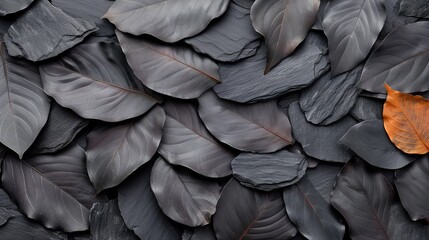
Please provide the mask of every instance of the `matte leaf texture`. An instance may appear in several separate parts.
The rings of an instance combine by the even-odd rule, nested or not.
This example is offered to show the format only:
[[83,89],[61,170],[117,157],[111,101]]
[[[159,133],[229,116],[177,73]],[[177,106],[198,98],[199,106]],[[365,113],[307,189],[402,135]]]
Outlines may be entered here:
[[285,207],[280,191],[263,192],[254,190],[242,186],[236,180],[232,179],[227,183],[222,192],[218,204],[217,211],[213,218],[213,225],[218,240],[243,239],[255,240],[258,239],[262,240],[267,239],[289,239],[293,237],[297,234],[297,229],[290,221],[286,213]]
[[401,0],[399,14],[416,17],[423,18],[429,18],[429,11],[428,2],[425,0]]
[[370,164],[377,167],[387,169],[399,169],[411,163],[418,158],[414,155],[409,155],[404,153],[395,147],[395,146],[389,139],[384,129],[382,120],[369,120],[357,124],[350,129],[340,140],[340,142],[346,145],[360,157]]
[[14,1],[4,1],[0,2],[0,16],[3,16],[21,11],[27,8],[33,1],[34,0],[16,0]]
[[227,176],[231,174],[231,161],[236,155],[217,141],[208,131],[199,117],[196,107],[190,103],[175,101],[172,100],[164,102],[163,107],[166,113],[166,121],[163,131],[163,135],[158,152],[163,156],[165,160],[172,164],[184,166],[204,176],[217,178]]
[[305,174],[308,164],[304,155],[293,153],[286,150],[281,150],[277,152],[268,154],[262,154],[242,153],[235,158],[232,162],[231,165],[234,176],[242,185],[264,191],[269,191],[291,185],[299,181]]
[[339,175],[335,186],[332,192],[331,204],[345,217],[349,227],[351,239],[398,240],[403,239],[426,239],[429,233],[429,227],[422,224],[412,222],[406,215],[405,211],[400,204],[395,201],[395,193],[393,188],[383,174],[375,171],[366,165],[363,161],[353,160],[348,162]]
[[214,92],[209,91],[199,98],[199,115],[209,131],[219,140],[237,149],[244,151],[263,153],[273,152],[293,143],[294,141],[291,133],[291,129],[289,119],[279,110],[275,101],[264,102],[248,105],[231,102],[219,99]]
[[307,122],[304,114],[300,108],[298,101],[290,105],[288,110],[294,138],[301,144],[305,153],[310,156],[323,161],[338,162],[347,162],[353,155],[351,151],[345,146],[337,142],[352,126],[356,124],[355,120],[349,116],[347,116],[336,122],[326,126],[320,126]]
[[182,240],[217,240],[214,230],[212,225],[208,225],[204,226],[185,230],[182,236]]
[[215,213],[217,204],[220,194],[221,187],[216,182],[212,182],[205,179],[199,178],[179,169],[175,169],[160,157],[156,161],[152,170],[150,184],[159,205],[164,213],[173,220],[182,224],[193,227],[207,225],[211,220],[211,216]]
[[197,98],[204,92],[211,88],[220,81],[217,64],[205,56],[195,53],[191,48],[178,45],[174,46],[165,44],[144,38],[139,38],[116,31],[120,44],[129,64],[137,76],[145,86],[159,93],[178,98],[186,99]]
[[83,44],[73,49],[59,59],[43,64],[40,68],[44,89],[46,93],[52,97],[62,106],[71,109],[84,118],[95,119],[111,122],[116,122],[139,116],[148,111],[151,107],[157,103],[157,100],[138,88],[133,75],[131,75],[126,67],[126,63],[122,53],[118,47],[113,44],[96,42],[98,43]]
[[331,192],[336,180],[337,175],[341,170],[344,164],[335,164],[324,162],[320,162],[317,167],[312,169],[308,169],[305,177],[309,179],[312,184],[322,197],[329,203],[331,198]]
[[10,55],[23,57],[32,61],[39,61],[54,57],[84,40],[88,35],[98,29],[93,22],[81,19],[76,19],[66,14],[60,9],[52,5],[46,0],[38,0],[22,15],[12,24],[4,38],[8,51]]
[[314,23],[316,19],[320,3],[320,0],[256,0],[251,9],[251,15],[252,23],[256,31],[264,36],[267,47],[267,64],[265,70],[265,74],[267,73],[275,66],[286,57],[290,55],[295,49],[305,38],[308,32]]
[[138,0],[134,1],[124,0],[116,0],[104,17],[114,24],[120,31],[130,33],[134,35],[148,34],[154,36],[159,39],[166,42],[176,42],[187,37],[193,36],[205,29],[211,20],[220,16],[225,12],[228,6],[229,0]]
[[[231,62],[255,55],[256,51],[260,44],[260,36],[253,28],[250,17],[250,7],[242,6],[231,1],[225,14],[217,21],[212,23],[201,33],[191,38],[185,39],[185,42],[191,45],[196,52],[204,53],[217,60],[222,61]],[[244,0],[252,3],[254,1],[248,0]]]
[[322,25],[326,9],[329,4],[328,4],[330,0],[320,0],[319,10],[317,12],[316,20],[314,24],[311,29],[314,30],[322,30],[323,32],[323,27]]
[[34,141],[48,119],[50,104],[49,99],[43,91],[42,84],[37,66],[25,60],[14,58],[8,55],[4,47],[3,43],[0,43],[0,56],[1,54],[0,74],[0,142],[15,152],[22,158],[24,153]]
[[332,66],[331,66],[333,76],[350,70],[357,66],[360,62],[366,58],[376,40],[378,35],[382,29],[386,18],[386,11],[383,0],[332,0],[329,3],[324,16],[323,24],[323,29],[328,39],[329,49],[329,54]]
[[151,162],[144,165],[118,186],[118,203],[121,214],[122,215],[127,226],[132,230],[142,239],[156,239],[181,240],[181,231],[178,225],[171,221],[163,213],[159,206],[150,186],[150,175],[153,164]]
[[218,96],[224,99],[245,103],[271,99],[287,93],[302,89],[310,85],[320,76],[324,73],[329,70],[329,62],[327,45],[326,40],[322,33],[310,32],[303,43],[294,51],[294,53],[282,61],[268,73],[264,75],[263,70],[266,64],[267,47],[263,45],[258,49],[255,56],[245,59],[235,63],[223,63],[219,64],[222,83],[215,86],[214,89]]
[[49,228],[60,229],[69,232],[88,230],[88,223],[89,209],[93,203],[97,201],[94,197],[95,191],[90,182],[86,172],[85,159],[85,151],[77,145],[73,145],[63,151],[52,155],[40,155],[22,160],[18,159],[12,155],[8,155],[3,162],[2,185],[26,216],[41,222],[45,227]]
[[382,114],[384,101],[377,99],[360,96],[359,96],[354,106],[350,112],[350,115],[355,119],[359,121],[382,119]]
[[429,153],[429,126],[428,122],[429,116],[429,99],[425,99],[420,96],[415,96],[402,93],[393,89],[386,84],[386,87],[388,94],[386,101],[384,105],[383,113],[384,127],[391,141],[400,149],[404,152],[410,154],[424,154]]
[[326,73],[322,76],[313,84],[302,92],[299,102],[301,108],[305,113],[307,121],[316,124],[327,125],[339,120],[349,112],[356,103],[358,96],[361,91],[356,86],[362,67],[357,67],[350,71],[333,77],[330,72]]
[[86,150],[87,158],[87,169],[89,177],[98,193],[105,189],[113,187],[120,183],[139,167],[150,160],[156,152],[161,140],[162,134],[162,130],[165,120],[165,114],[161,107],[157,106],[141,117],[130,120],[117,125],[97,128],[88,135],[88,145]]
[[117,200],[111,200],[106,203],[96,203],[92,206],[90,214],[91,239],[96,240],[112,240],[116,239],[127,240],[139,240],[139,238],[130,230],[126,226],[120,213]]
[[429,76],[429,22],[422,21],[406,25],[398,28],[390,33],[383,41],[380,47],[373,52],[365,64],[358,87],[370,92],[379,93],[386,93],[384,83],[401,92],[409,93],[429,91],[429,83],[427,80]]
[[310,240],[342,240],[345,232],[345,226],[341,223],[330,205],[319,193],[308,178],[304,177],[298,183],[284,189],[283,194],[287,213],[292,222],[296,225],[300,233]]
[[399,195],[402,204],[407,211],[409,215],[413,221],[422,220],[429,224],[429,205],[427,199],[429,199],[429,193],[427,190],[429,186],[429,156],[424,156],[408,166],[399,170],[395,171],[395,185]]

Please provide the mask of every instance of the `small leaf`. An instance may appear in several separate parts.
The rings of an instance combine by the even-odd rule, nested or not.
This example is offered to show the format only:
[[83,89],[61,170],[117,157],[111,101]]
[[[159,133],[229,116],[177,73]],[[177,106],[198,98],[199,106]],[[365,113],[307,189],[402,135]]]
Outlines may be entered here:
[[384,105],[383,113],[384,127],[391,141],[400,149],[404,152],[410,154],[425,154],[429,152],[429,126],[428,122],[429,116],[429,100],[419,96],[415,96],[397,91],[385,84],[388,94],[386,101]]
[[265,38],[265,42],[268,48],[267,54],[268,58],[265,73],[266,74],[284,58],[291,54],[295,49],[305,38],[308,32],[314,23],[316,19],[320,3],[320,0],[256,0],[251,9],[251,15],[252,23],[256,31],[263,35]]

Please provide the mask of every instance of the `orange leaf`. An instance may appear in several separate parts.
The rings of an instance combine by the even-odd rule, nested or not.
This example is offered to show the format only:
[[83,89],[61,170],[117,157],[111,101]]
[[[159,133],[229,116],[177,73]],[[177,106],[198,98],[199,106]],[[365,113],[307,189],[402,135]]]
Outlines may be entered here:
[[402,93],[391,88],[386,83],[385,85],[388,95],[384,106],[383,113],[384,127],[391,141],[400,149],[405,153],[414,154],[425,154],[429,152],[429,100],[419,96],[415,96],[408,94]]

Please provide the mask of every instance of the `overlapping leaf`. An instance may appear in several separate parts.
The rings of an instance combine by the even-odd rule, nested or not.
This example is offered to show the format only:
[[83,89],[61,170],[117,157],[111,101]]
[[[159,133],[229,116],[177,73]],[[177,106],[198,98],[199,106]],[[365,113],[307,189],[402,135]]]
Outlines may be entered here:
[[205,29],[211,20],[218,17],[224,13],[230,0],[139,0],[131,1],[127,0],[117,0],[108,11],[104,17],[114,24],[121,31],[136,35],[149,34],[158,38],[166,42],[175,42],[187,37],[193,36]]
[[325,12],[323,23],[323,29],[328,39],[330,60],[332,64],[332,72],[334,76],[352,69],[365,59],[376,40],[378,35],[383,27],[386,16],[386,12],[383,0],[334,0],[330,1]]
[[33,1],[34,0],[15,0],[13,1],[1,1],[0,4],[0,16],[4,16],[10,14],[15,13],[22,10],[26,9]]
[[218,70],[218,66],[211,60],[207,57],[196,53],[188,47],[178,45],[172,46],[153,41],[143,38],[138,38],[116,31],[120,44],[129,64],[138,78],[140,79],[145,86],[157,92],[174,97],[186,99],[196,98],[216,84],[220,82]]
[[166,113],[166,122],[164,127],[162,140],[158,151],[169,163],[184,166],[202,175],[209,177],[224,177],[231,174],[231,162],[235,155],[223,146],[209,133],[200,119],[196,107],[189,103],[168,101],[162,105]]
[[21,159],[26,150],[30,147],[45,124],[48,118],[50,106],[49,99],[43,91],[42,84],[37,66],[27,61],[11,57],[7,53],[3,43],[0,43],[0,53],[1,57],[0,70],[0,142],[17,153]]
[[429,18],[429,11],[428,2],[425,0],[401,0],[399,14],[416,17],[425,18]]
[[157,101],[139,88],[126,66],[125,58],[118,47],[113,44],[103,43],[98,43],[84,44],[73,49],[59,59],[43,64],[40,68],[45,92],[52,97],[63,107],[70,108],[84,118],[95,119],[112,122],[117,122],[138,116],[149,110]]
[[252,23],[256,31],[263,35],[268,49],[267,54],[267,64],[264,72],[267,73],[283,59],[292,53],[295,49],[305,38],[308,32],[314,23],[316,19],[320,3],[320,0],[256,0],[251,9],[251,15]]
[[118,185],[122,181],[139,167],[150,160],[155,153],[161,140],[162,134],[162,130],[165,120],[165,114],[161,107],[156,106],[149,112],[141,117],[124,122],[115,126],[103,127],[96,129],[88,135],[88,144],[86,152],[87,156],[87,169],[91,181],[98,192],[105,189]]
[[199,98],[199,114],[202,120],[210,132],[219,140],[239,150],[264,153],[273,152],[285,146],[290,144],[294,141],[291,133],[291,129],[289,120],[278,108],[276,102],[272,101],[252,104],[239,104],[219,99],[212,91],[206,93]]

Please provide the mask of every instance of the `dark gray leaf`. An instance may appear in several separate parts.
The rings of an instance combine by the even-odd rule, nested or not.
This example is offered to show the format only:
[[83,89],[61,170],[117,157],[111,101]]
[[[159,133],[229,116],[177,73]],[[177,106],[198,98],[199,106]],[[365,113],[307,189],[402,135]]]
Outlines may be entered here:
[[34,61],[44,60],[58,55],[59,54],[81,42],[86,36],[98,29],[93,22],[81,19],[74,18],[66,14],[60,9],[52,5],[46,0],[40,0],[35,2],[31,7],[12,24],[4,38],[9,54],[13,56],[19,56]]
[[345,146],[337,142],[352,126],[356,124],[355,120],[349,116],[346,116],[338,121],[326,126],[320,126],[307,122],[304,114],[300,108],[298,102],[289,105],[289,116],[291,123],[293,135],[296,140],[302,145],[303,149],[306,154],[319,160],[337,162],[347,162],[354,154]]
[[406,154],[397,148],[390,140],[384,128],[382,120],[369,120],[357,124],[350,129],[340,140],[340,142],[346,145],[358,155],[371,165],[381,168],[388,169],[399,169],[411,163],[418,158],[414,155]]
[[255,55],[256,51],[260,44],[260,36],[253,28],[250,18],[250,9],[241,6],[231,1],[227,10],[223,16],[217,21],[212,23],[203,32],[196,36],[186,39],[185,42],[189,44],[198,52],[206,54],[215,59],[221,61],[231,62]]
[[334,76],[352,69],[357,66],[360,62],[366,58],[376,40],[378,35],[382,29],[386,18],[386,11],[383,0],[331,0],[326,9],[323,22],[323,29],[328,39],[329,47],[329,54],[332,65],[332,73]]
[[290,221],[286,213],[285,207],[280,191],[263,192],[254,190],[244,187],[235,180],[231,179],[223,190],[219,200],[216,213],[213,218],[213,225],[218,240],[245,239],[253,240],[260,239],[289,239],[297,234],[297,229]]
[[242,153],[239,155],[232,161],[231,165],[234,177],[244,186],[259,189],[257,190],[269,191],[291,185],[297,182],[305,174],[307,167],[306,156],[290,152],[286,150],[281,150],[277,152],[269,154],[262,154]]
[[290,55],[295,49],[305,38],[312,25],[313,25],[316,19],[320,3],[320,0],[301,0],[297,1],[283,0],[256,0],[251,9],[251,15],[252,23],[256,31],[264,36],[267,47],[267,64],[265,70],[265,74],[267,73],[275,66],[286,57]]
[[361,90],[356,87],[357,82],[363,66],[359,66],[350,71],[333,77],[330,72],[323,75],[312,85],[301,93],[299,102],[301,108],[305,114],[306,120],[315,124],[327,125],[339,120],[347,114],[353,107]]
[[73,140],[80,132],[83,129],[88,125],[89,121],[80,117],[71,110],[62,107],[54,101],[52,101],[48,119],[45,125],[29,150],[29,154],[33,155],[38,154],[55,152],[65,147],[73,141]]
[[384,102],[376,99],[364,97],[358,97],[358,98],[354,106],[350,112],[350,115],[354,118],[359,121],[382,119],[383,106]]
[[290,219],[296,226],[301,234],[310,240],[342,240],[345,232],[345,227],[339,220],[331,206],[319,193],[308,178],[304,177],[296,184],[288,187],[284,189],[283,194],[287,213]]
[[175,169],[160,157],[156,161],[152,169],[150,185],[153,192],[163,212],[169,217],[175,221],[191,227],[207,225],[211,221],[211,217],[216,210],[216,205],[220,195],[220,186],[215,182],[211,182],[205,179],[199,178],[179,169]]
[[121,214],[122,215],[127,226],[137,234],[141,239],[168,240],[181,240],[181,231],[178,225],[171,221],[165,216],[160,208],[154,195],[150,187],[150,174],[153,163],[148,163],[143,166],[132,175],[126,179],[123,183],[118,186],[118,203]]
[[366,63],[358,86],[363,89],[372,92],[385,94],[384,82],[396,90],[406,93],[411,93],[429,91],[429,69],[429,22],[420,22],[409,24],[403,27],[398,28],[390,33],[383,41],[380,47],[373,52]]
[[92,186],[86,171],[85,160],[85,151],[75,144],[62,151],[53,155],[41,155],[21,160],[9,154],[3,161],[2,185],[26,216],[41,222],[45,227],[49,228],[60,229],[68,232],[79,231],[83,231],[88,229],[88,223],[89,209],[96,200],[95,197],[95,191]]
[[126,62],[122,52],[114,43],[98,43],[84,44],[74,48],[59,59],[43,64],[40,68],[45,92],[56,100],[63,107],[70,108],[84,118],[97,119],[105,121],[114,122],[120,121],[135,117],[144,113],[157,103],[156,99],[147,94],[142,90],[137,88],[133,78],[126,66]]
[[217,240],[214,230],[212,225],[206,225],[206,226],[194,228],[193,229],[185,230],[182,236],[182,240]]
[[158,151],[169,163],[186,167],[202,175],[209,177],[224,177],[231,174],[231,161],[236,155],[219,143],[208,131],[199,117],[196,107],[190,103],[175,101],[177,100],[164,102],[163,107],[166,113],[166,122],[163,131],[162,139]]
[[12,1],[1,1],[0,4],[0,16],[3,16],[21,11],[27,8],[33,1],[34,0],[14,0]]
[[134,35],[148,34],[154,36],[163,41],[168,42],[175,42],[187,37],[195,35],[205,29],[211,20],[218,17],[224,13],[228,6],[229,0],[137,0],[133,1],[125,0],[116,0],[104,17],[114,24],[120,31],[130,33]]
[[0,45],[0,56],[1,54],[0,66],[0,142],[15,152],[22,158],[24,153],[34,141],[48,119],[50,104],[49,99],[43,91],[42,84],[37,66],[25,60],[21,60],[16,58],[10,57],[7,53],[2,42]]
[[427,0],[401,0],[399,14],[416,17],[423,18],[429,18],[429,4]]
[[320,0],[320,4],[319,9],[317,13],[316,21],[315,22],[311,29],[314,30],[323,30],[322,22],[323,22],[324,17],[326,9],[329,4],[328,4],[330,0]]
[[126,226],[120,213],[117,200],[111,200],[106,203],[95,203],[92,207],[90,211],[90,227],[92,240],[139,240],[139,238],[130,230]]
[[116,186],[121,182],[139,167],[150,160],[156,152],[161,140],[162,134],[162,130],[166,118],[163,110],[160,106],[156,106],[146,114],[141,117],[126,121],[113,126],[96,128],[88,135],[88,145],[86,150],[87,158],[87,169],[89,177],[97,192]]
[[264,153],[276,151],[294,142],[291,133],[289,119],[279,110],[275,101],[264,102],[248,105],[231,102],[219,99],[211,90],[199,98],[199,115],[209,131],[219,140],[239,150],[246,151]]
[[239,102],[253,102],[261,100],[271,99],[287,93],[307,87],[316,79],[329,69],[329,60],[327,54],[327,46],[324,36],[320,33],[310,32],[304,42],[288,57],[281,62],[266,75],[262,74],[266,64],[266,48],[264,44],[258,49],[255,56],[242,60],[236,63],[220,63],[220,75],[222,83],[213,87],[217,94],[222,98]]
[[342,165],[338,164],[334,164],[325,162],[320,162],[316,168],[307,170],[306,176],[310,181],[315,188],[325,200],[325,201],[330,202],[332,188],[333,188],[336,178],[338,174],[342,168]]
[[196,53],[188,47],[178,45],[174,46],[152,41],[142,38],[135,37],[116,31],[121,47],[127,58],[129,64],[138,78],[140,79],[145,86],[157,92],[174,97],[186,99],[196,98],[216,84],[220,82],[217,64],[207,57]]
[[231,0],[235,3],[241,6],[242,7],[250,10],[252,5],[253,5],[254,1],[255,0]]
[[401,202],[404,207],[407,211],[412,220],[416,221],[419,220],[423,220],[427,223],[429,223],[429,206],[428,202],[429,196],[429,157],[425,156],[412,163],[408,166],[395,172],[396,177],[395,180],[395,184],[398,191]]
[[362,161],[353,160],[348,162],[340,173],[332,193],[331,203],[345,218],[349,226],[351,239],[395,240],[412,239],[426,239],[429,234],[429,226],[413,222],[406,216],[406,212],[399,203],[395,201],[395,191],[383,174],[376,172]]

